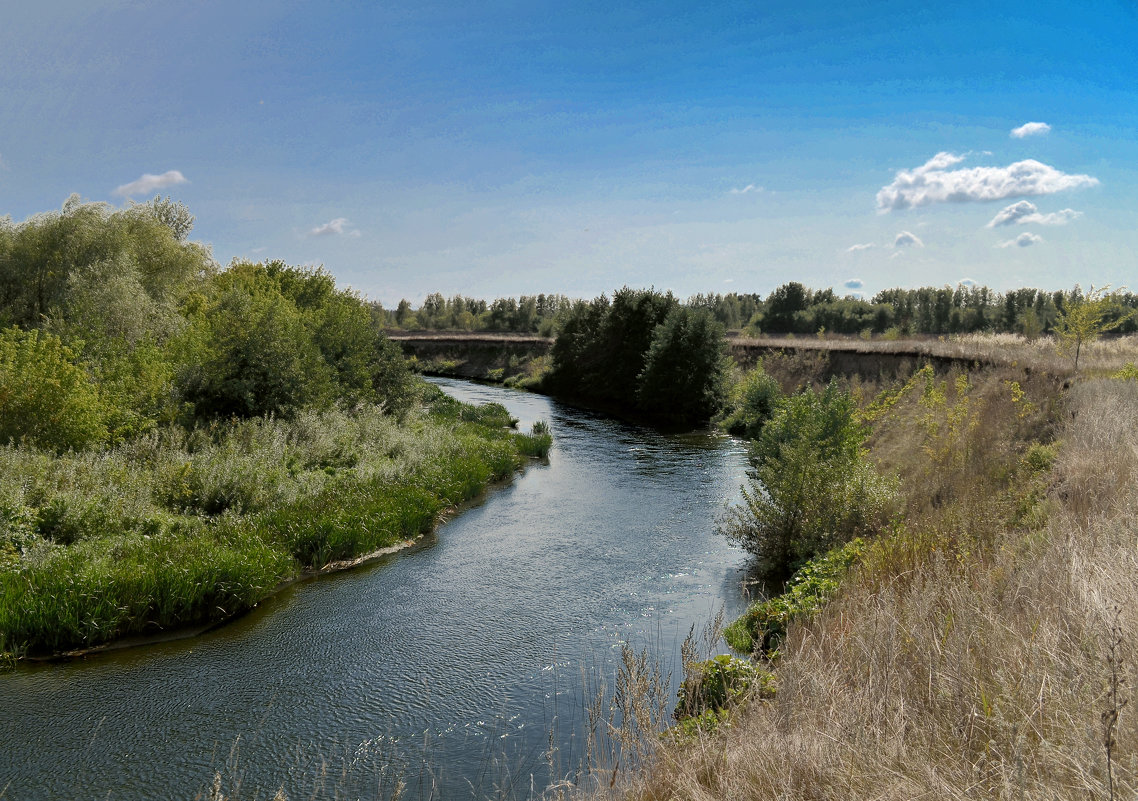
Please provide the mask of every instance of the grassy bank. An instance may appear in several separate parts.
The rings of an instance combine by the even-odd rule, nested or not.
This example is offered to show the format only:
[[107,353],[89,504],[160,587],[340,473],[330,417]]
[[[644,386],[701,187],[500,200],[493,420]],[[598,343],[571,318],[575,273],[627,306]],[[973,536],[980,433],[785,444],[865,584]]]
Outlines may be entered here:
[[896,531],[869,543],[838,585],[808,576],[800,585],[822,584],[826,604],[793,597],[767,616],[778,627],[777,696],[737,709],[729,725],[680,746],[659,749],[650,768],[633,776],[619,794],[634,799],[789,798],[1126,798],[1138,790],[1138,724],[1130,705],[1134,683],[1134,634],[1138,627],[1138,525],[1138,381],[1088,377],[1063,391],[1058,380],[1005,367],[938,379],[930,392],[902,393],[855,382],[854,391],[874,418],[869,453],[880,469],[900,476],[905,509]]
[[287,421],[269,417],[210,424],[190,431],[171,426],[107,450],[59,454],[13,445],[0,449],[0,650],[15,654],[48,654],[212,622],[245,611],[274,590],[282,581],[410,539],[432,528],[443,511],[478,496],[489,483],[509,476],[531,457],[543,457],[551,444],[547,431],[523,434],[511,431],[509,416],[501,406],[469,407],[427,387],[420,403],[400,420],[373,406],[305,412]]

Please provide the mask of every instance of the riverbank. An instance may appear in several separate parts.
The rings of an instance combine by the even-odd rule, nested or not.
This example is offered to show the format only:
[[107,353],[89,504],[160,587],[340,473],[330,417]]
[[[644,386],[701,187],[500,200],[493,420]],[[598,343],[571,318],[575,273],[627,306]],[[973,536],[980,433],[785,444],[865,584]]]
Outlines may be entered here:
[[143,638],[207,626],[247,611],[287,582],[414,539],[433,528],[442,513],[478,496],[490,483],[508,477],[531,457],[543,457],[551,444],[548,432],[515,433],[508,413],[501,406],[469,407],[432,388],[424,388],[420,404],[398,419],[375,407],[303,413],[289,422],[265,418],[217,425],[191,432],[173,428],[105,451],[55,455],[27,448],[8,447],[0,451],[0,499],[5,525],[0,561],[0,648],[8,657],[47,655],[88,649],[126,638]]
[[880,469],[899,476],[906,505],[895,532],[873,542],[819,613],[792,619],[775,664],[778,695],[737,708],[728,726],[662,750],[621,789],[596,795],[629,799],[786,798],[1129,798],[1138,787],[1138,721],[1129,709],[1136,678],[1133,656],[1138,619],[1138,517],[1138,382],[1124,378],[1080,378],[1064,390],[1071,377],[1005,366],[951,373],[916,393],[880,396],[879,386],[851,380],[866,412],[878,398],[869,453]]

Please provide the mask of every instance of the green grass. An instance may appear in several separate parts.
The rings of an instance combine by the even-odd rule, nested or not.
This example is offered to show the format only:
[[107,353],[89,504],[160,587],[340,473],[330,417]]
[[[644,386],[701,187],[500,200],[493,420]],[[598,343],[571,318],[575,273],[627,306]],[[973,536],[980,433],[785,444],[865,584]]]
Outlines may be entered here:
[[860,560],[866,548],[865,541],[859,538],[810,560],[790,578],[783,593],[751,605],[744,614],[727,626],[723,636],[734,651],[748,655],[759,651],[771,656],[779,648],[791,621],[807,619],[821,609],[837,590],[843,577],[851,566]]
[[169,429],[101,453],[55,454],[15,447],[0,448],[0,653],[37,655],[95,646],[121,638],[209,623],[249,609],[286,579],[417,537],[433,527],[442,511],[476,498],[492,482],[507,478],[530,458],[547,455],[552,440],[546,428],[525,435],[511,430],[515,422],[499,404],[473,408],[428,389],[422,406],[400,422],[374,408],[304,414],[291,421],[260,419],[195,430]]

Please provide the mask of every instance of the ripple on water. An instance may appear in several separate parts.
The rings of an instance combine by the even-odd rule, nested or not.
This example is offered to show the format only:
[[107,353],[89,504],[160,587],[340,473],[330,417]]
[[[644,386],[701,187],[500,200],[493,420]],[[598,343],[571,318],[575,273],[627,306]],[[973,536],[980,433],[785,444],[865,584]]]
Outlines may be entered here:
[[576,411],[541,396],[459,382],[438,382],[463,400],[503,402],[526,430],[537,418],[550,421],[557,442],[547,466],[533,466],[519,479],[444,525],[435,541],[379,564],[292,586],[248,616],[200,638],[16,672],[0,679],[0,788],[12,780],[6,799],[49,797],[192,798],[220,770],[241,773],[245,787],[273,791],[283,784],[291,797],[308,796],[324,762],[348,795],[367,792],[398,769],[416,777],[425,757],[442,796],[470,795],[470,785],[489,781],[493,757],[524,774],[541,771],[552,727],[560,758],[580,758],[581,714],[588,688],[610,676],[623,642],[659,649],[665,669],[675,669],[679,641],[724,604],[729,614],[740,610],[741,553],[714,532],[714,520],[745,478],[745,450],[731,439],[704,433],[674,436]]

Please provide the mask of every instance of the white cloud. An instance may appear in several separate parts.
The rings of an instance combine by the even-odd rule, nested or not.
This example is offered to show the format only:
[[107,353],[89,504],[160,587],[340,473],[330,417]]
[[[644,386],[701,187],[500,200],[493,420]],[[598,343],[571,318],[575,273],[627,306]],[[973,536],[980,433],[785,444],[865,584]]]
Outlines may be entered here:
[[977,281],[970,278],[966,277],[959,280],[958,284],[962,286],[969,287],[977,285]]
[[115,190],[115,194],[126,197],[151,193],[163,188],[189,182],[179,170],[170,170],[159,175],[149,174],[144,174],[137,180],[120,186]]
[[894,247],[898,248],[910,246],[917,247],[924,247],[924,243],[920,238],[908,231],[902,231],[895,236]]
[[859,244],[855,244],[847,248],[845,252],[849,253],[863,251],[877,247],[874,243],[861,243]]
[[853,278],[848,280],[844,283],[844,287],[848,289],[855,290],[859,290],[864,287],[864,283],[861,279]]
[[764,187],[751,184],[749,184],[742,188],[732,188],[729,193],[735,195],[741,195],[751,193],[759,193],[764,191]]
[[1029,122],[1010,131],[1010,137],[1023,139],[1028,136],[1047,134],[1052,129],[1049,124],[1041,122]]
[[1083,213],[1067,208],[1054,213],[1040,214],[1036,206],[1028,201],[1021,201],[1003,208],[985,227],[991,228],[1015,224],[1026,224],[1033,223],[1045,225],[1064,225],[1071,220],[1081,217]]
[[1050,194],[1068,189],[1096,185],[1100,182],[1091,176],[1066,174],[1050,166],[1034,160],[1019,161],[1004,167],[977,167],[952,170],[948,169],[964,160],[963,156],[941,152],[921,166],[911,170],[898,171],[892,183],[880,189],[876,196],[878,211],[883,212],[944,202],[991,201],[1014,197]]
[[1023,247],[1028,247],[1043,241],[1039,235],[1028,232],[1024,232],[1015,238],[999,244],[998,247],[1002,248],[1006,248],[1014,246]]
[[318,226],[310,230],[309,235],[314,236],[345,235],[345,236],[358,237],[362,234],[356,229],[350,229],[347,227],[349,222],[346,218],[336,218],[326,223]]

